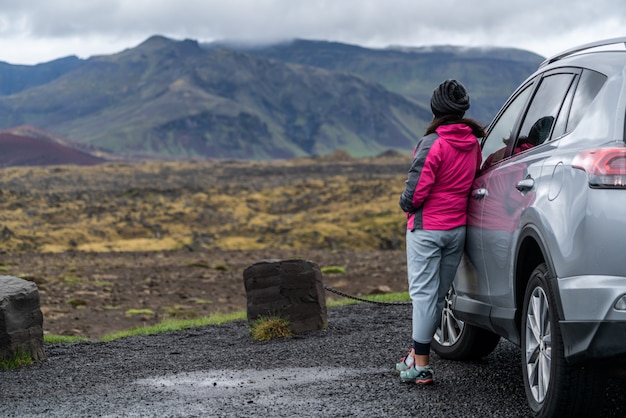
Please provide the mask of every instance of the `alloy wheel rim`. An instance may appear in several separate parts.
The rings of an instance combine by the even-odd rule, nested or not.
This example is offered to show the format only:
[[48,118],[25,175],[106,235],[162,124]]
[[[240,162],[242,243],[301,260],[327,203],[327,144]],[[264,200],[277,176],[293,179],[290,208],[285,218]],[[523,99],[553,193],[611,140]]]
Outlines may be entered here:
[[437,343],[443,346],[453,346],[459,339],[465,324],[456,318],[452,309],[452,298],[453,290],[451,289],[446,297],[444,306],[442,311],[440,323],[435,333],[434,338]]
[[550,380],[550,373],[552,358],[552,342],[549,305],[545,292],[539,286],[533,290],[528,305],[526,323],[525,356],[526,368],[529,388],[536,402],[540,403],[544,400],[549,388]]

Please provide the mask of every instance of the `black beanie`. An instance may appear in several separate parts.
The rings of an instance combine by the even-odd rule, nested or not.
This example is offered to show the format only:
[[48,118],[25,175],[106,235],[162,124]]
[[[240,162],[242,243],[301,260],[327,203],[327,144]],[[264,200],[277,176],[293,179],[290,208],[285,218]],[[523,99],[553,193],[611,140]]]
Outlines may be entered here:
[[437,87],[434,91],[431,100],[431,109],[434,115],[438,117],[451,114],[456,115],[463,116],[470,106],[470,98],[464,86],[459,82],[455,80],[446,80]]

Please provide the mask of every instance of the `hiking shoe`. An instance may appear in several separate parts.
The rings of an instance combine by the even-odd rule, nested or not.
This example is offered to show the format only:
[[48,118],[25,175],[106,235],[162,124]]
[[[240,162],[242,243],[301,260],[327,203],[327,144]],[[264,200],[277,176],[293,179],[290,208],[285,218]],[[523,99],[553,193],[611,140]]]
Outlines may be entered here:
[[400,377],[403,382],[413,382],[417,384],[424,385],[433,383],[433,372],[430,366],[416,368],[414,365],[406,370],[400,373]]
[[411,348],[405,357],[400,358],[400,362],[396,363],[395,368],[396,372],[402,372],[408,370],[414,364],[413,349]]

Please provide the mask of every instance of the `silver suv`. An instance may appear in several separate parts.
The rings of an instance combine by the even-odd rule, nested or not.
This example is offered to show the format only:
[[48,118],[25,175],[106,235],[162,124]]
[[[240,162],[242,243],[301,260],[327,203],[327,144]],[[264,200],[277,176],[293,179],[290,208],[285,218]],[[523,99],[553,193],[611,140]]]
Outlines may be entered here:
[[597,42],[568,50],[545,61],[509,98],[487,130],[487,136],[481,140],[483,164],[471,192],[466,250],[433,343],[433,349],[440,357],[458,360],[476,359],[489,354],[503,337],[521,347],[523,381],[529,405],[535,416],[593,416],[601,402],[607,370],[626,371],[626,257],[626,37]]

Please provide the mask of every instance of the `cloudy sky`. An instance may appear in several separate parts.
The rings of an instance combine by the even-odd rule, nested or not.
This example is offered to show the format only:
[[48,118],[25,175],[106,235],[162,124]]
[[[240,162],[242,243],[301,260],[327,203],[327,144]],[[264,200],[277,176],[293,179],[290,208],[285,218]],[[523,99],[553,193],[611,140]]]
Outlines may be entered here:
[[0,61],[16,64],[35,64],[70,55],[86,58],[95,55],[115,53],[135,46],[156,33],[175,39],[191,38],[203,42],[226,39],[264,42],[296,38],[337,41],[370,47],[443,45],[482,46],[502,46],[526,49],[547,57],[567,48],[601,39],[626,36],[626,8],[621,0],[342,0],[0,0]]

